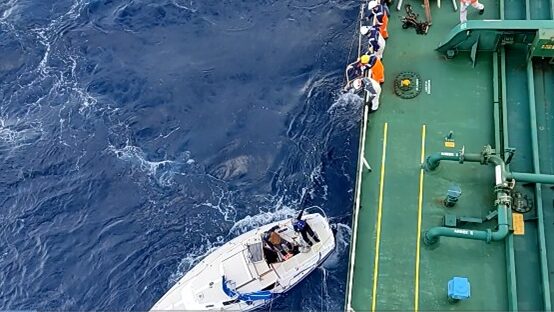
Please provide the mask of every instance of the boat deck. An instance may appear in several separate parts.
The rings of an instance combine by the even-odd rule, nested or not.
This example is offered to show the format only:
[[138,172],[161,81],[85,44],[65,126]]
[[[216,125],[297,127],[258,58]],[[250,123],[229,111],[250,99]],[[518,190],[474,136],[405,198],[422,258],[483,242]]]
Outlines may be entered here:
[[[509,235],[506,240],[488,243],[476,240],[442,237],[437,248],[429,248],[421,241],[421,233],[429,228],[442,225],[444,214],[485,218],[494,207],[494,167],[472,163],[443,162],[436,171],[426,173],[420,168],[425,155],[435,152],[448,151],[457,152],[464,146],[466,152],[479,153],[486,144],[501,150],[510,147],[518,149],[509,168],[515,171],[554,174],[554,120],[552,99],[554,95],[554,66],[545,61],[534,59],[529,79],[526,49],[508,46],[496,52],[478,52],[474,67],[469,53],[461,53],[450,60],[434,50],[459,21],[459,13],[453,11],[450,1],[442,1],[442,8],[437,8],[436,1],[431,1],[433,23],[427,35],[417,35],[414,29],[402,29],[400,19],[404,12],[391,8],[389,27],[390,34],[384,56],[386,79],[381,96],[381,107],[369,117],[362,155],[371,167],[371,171],[360,165],[359,205],[354,207],[352,248],[345,309],[358,311],[373,310],[551,310],[552,277],[547,267],[554,267],[554,192],[550,185],[531,184],[518,185],[522,192],[535,200],[533,211],[525,214],[525,235]],[[486,8],[484,16],[479,16],[474,8],[468,8],[468,19],[530,19],[551,20],[554,16],[552,0],[498,1],[482,0]],[[416,72],[425,84],[422,93],[413,99],[401,99],[393,93],[393,79],[401,72]],[[453,304],[447,300],[447,282],[454,276],[468,277],[471,284],[471,299]],[[446,209],[442,203],[448,189],[452,184],[460,187],[463,194],[455,207]],[[529,86],[533,86],[538,133],[534,134],[530,125],[534,122],[529,108],[530,98]],[[420,1],[404,0],[424,20],[424,11]],[[466,229],[494,229],[498,223],[492,220]],[[445,139],[451,131],[455,147],[445,146]],[[533,150],[533,134],[539,148]],[[534,164],[534,157],[540,159],[540,164]]]

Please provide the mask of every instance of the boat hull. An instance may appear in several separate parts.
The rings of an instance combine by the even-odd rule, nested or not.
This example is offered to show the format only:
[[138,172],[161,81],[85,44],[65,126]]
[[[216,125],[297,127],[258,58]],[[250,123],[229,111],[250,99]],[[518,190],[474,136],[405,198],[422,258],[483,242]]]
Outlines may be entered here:
[[[299,283],[321,264],[322,264],[335,248],[335,242],[333,232],[326,218],[318,214],[308,214],[303,218],[310,226],[316,234],[320,242],[313,241],[313,246],[309,247],[299,233],[295,232],[292,227],[292,218],[268,224],[243,234],[237,237],[215,250],[188,272],[152,307],[151,311],[184,310],[233,310],[248,311],[267,305],[278,296],[288,291]],[[277,233],[284,239],[304,252],[294,252],[294,255],[286,260],[271,260],[263,246],[262,236],[266,231],[278,225]],[[244,299],[263,293],[270,293],[270,299],[248,300]],[[227,287],[227,291],[222,290]]]

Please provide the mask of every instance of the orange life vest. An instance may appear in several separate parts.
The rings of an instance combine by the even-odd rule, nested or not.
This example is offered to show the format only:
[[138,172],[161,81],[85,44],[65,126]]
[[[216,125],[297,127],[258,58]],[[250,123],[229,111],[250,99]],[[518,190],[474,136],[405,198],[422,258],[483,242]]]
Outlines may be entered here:
[[387,39],[389,35],[388,32],[388,21],[389,19],[387,15],[385,13],[383,17],[383,22],[379,30],[380,30],[380,34],[382,35],[384,39]]
[[371,69],[371,78],[376,81],[380,83],[380,84],[384,83],[385,79],[384,65],[380,59],[377,59],[377,60],[374,65]]
[[388,23],[389,19],[385,11],[381,12],[374,15],[373,25],[379,27],[379,31],[381,35],[384,39],[388,39]]

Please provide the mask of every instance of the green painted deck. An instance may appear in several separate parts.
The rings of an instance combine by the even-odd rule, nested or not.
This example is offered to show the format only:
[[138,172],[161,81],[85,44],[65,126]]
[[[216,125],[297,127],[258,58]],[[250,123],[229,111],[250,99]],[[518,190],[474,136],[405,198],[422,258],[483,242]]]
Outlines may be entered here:
[[[509,169],[524,172],[534,172],[531,123],[526,52],[515,47],[508,47],[497,53],[478,53],[474,69],[468,53],[447,59],[434,50],[459,20],[459,13],[453,11],[450,1],[443,1],[440,9],[431,0],[433,23],[428,35],[417,35],[414,29],[403,30],[399,21],[404,12],[391,8],[388,39],[384,57],[386,79],[381,96],[381,108],[369,117],[363,155],[373,170],[362,170],[359,211],[354,208],[353,235],[346,301],[346,308],[357,311],[378,310],[550,310],[554,278],[547,268],[554,268],[554,191],[551,186],[530,184],[519,186],[522,192],[535,197],[535,208],[525,215],[525,236],[510,236],[505,241],[492,243],[454,238],[441,238],[438,248],[431,250],[420,241],[420,233],[427,228],[441,225],[444,213],[483,218],[494,208],[494,167],[471,163],[443,162],[436,171],[421,175],[422,147],[425,154],[442,151],[458,152],[463,145],[469,153],[479,153],[485,144],[500,149],[515,147],[517,151]],[[539,163],[538,173],[554,174],[554,66],[545,61],[534,60],[532,70],[537,119],[537,135]],[[486,7],[484,19],[553,19],[553,0],[509,0],[501,1],[481,0]],[[414,99],[404,101],[393,93],[392,84],[396,75],[405,71],[417,72],[431,86]],[[472,297],[466,301],[450,304],[447,299],[447,282],[454,276],[469,277]],[[442,203],[448,187],[455,184],[461,187],[463,194],[455,208],[445,208]],[[404,0],[422,17],[424,13],[419,1]],[[467,226],[472,229],[495,229],[496,220],[477,226]],[[495,87],[495,67],[498,63],[498,75],[506,73],[505,81]],[[456,146],[452,148],[445,147],[444,140],[451,130]],[[482,18],[475,9],[469,8],[468,19]],[[421,228],[418,229],[418,210],[421,199]],[[540,252],[541,237],[545,245],[542,259]],[[498,86],[499,99],[495,105],[495,90]],[[495,130],[495,117],[499,123]]]

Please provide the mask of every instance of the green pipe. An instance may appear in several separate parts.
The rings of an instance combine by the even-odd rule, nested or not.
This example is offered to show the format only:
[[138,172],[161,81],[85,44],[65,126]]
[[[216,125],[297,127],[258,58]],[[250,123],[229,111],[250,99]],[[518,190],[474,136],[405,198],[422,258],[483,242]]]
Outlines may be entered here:
[[498,209],[498,227],[497,231],[493,232],[492,233],[492,240],[494,241],[498,241],[502,240],[507,236],[509,232],[508,215],[508,207],[504,205],[499,205],[497,211]]
[[[505,163],[498,155],[492,155],[487,157],[487,162],[495,165],[500,167],[500,171],[502,180],[513,179],[519,182],[544,183],[542,184],[554,184],[554,175],[550,175],[537,173],[530,173],[510,172],[508,169],[507,171]],[[476,159],[476,154],[468,154],[464,156],[464,161],[473,161],[469,159]]]
[[427,156],[423,165],[423,169],[426,171],[432,171],[439,167],[441,160],[452,161],[458,161],[459,163],[468,162],[479,162],[482,164],[492,164],[499,167],[500,179],[496,184],[499,184],[509,179],[514,179],[520,182],[527,182],[549,184],[554,184],[554,175],[541,174],[537,173],[531,173],[509,172],[506,168],[505,162],[497,155],[490,155],[486,156],[482,154],[465,154],[461,152],[436,152],[438,153],[433,153]]
[[428,247],[438,243],[441,236],[448,237],[463,238],[467,239],[480,240],[484,241],[488,243],[492,241],[499,241],[504,239],[508,235],[509,231],[507,206],[503,205],[499,205],[497,208],[498,214],[498,228],[495,232],[489,229],[485,230],[472,230],[455,228],[441,227],[434,227],[428,230],[423,233],[423,241]]
[[436,169],[440,164],[441,159],[442,160],[455,161],[462,161],[463,163],[463,158],[461,157],[462,153],[452,152],[436,152],[438,153],[433,153],[427,156],[424,163],[422,166],[425,171],[432,171]]
[[[499,81],[500,69],[500,61],[498,52],[493,52],[493,95],[494,101],[493,105],[494,111],[495,139],[495,150],[505,150],[504,138],[503,133],[504,131],[501,125],[502,117],[501,103],[500,92],[501,82]],[[513,246],[513,235],[508,235],[506,239],[505,251],[506,253],[506,272],[508,295],[508,311],[518,311],[515,265],[515,256]],[[512,220],[508,220],[510,224]]]
[[495,167],[500,169],[499,170],[500,175],[501,176],[497,177],[496,184],[497,185],[504,183],[506,181],[509,174],[506,168],[505,163],[499,156],[495,155],[488,156],[487,163],[491,163],[495,165]]
[[517,292],[517,285],[515,269],[515,255],[513,245],[513,235],[509,235],[506,239],[506,248],[507,281],[508,299],[509,297],[508,304],[508,311],[518,311]]
[[482,164],[491,164],[495,165],[495,190],[497,198],[498,224],[498,228],[494,233],[491,229],[485,230],[472,230],[455,228],[439,227],[434,227],[424,232],[422,237],[424,242],[427,246],[432,246],[438,243],[441,236],[461,238],[486,241],[486,242],[502,240],[509,234],[508,207],[512,199],[507,192],[508,184],[508,179],[514,179],[518,181],[541,183],[550,183],[554,184],[554,175],[535,174],[525,173],[509,172],[506,168],[505,162],[498,155],[492,154],[492,150],[490,146],[486,146],[481,154],[465,154],[463,149],[459,153],[453,152],[441,152],[433,153],[427,156],[425,161],[422,165],[426,171],[431,171],[437,168],[442,160],[464,162],[479,162]]
[[465,154],[462,152],[437,152],[431,154],[427,156],[423,165],[422,166],[426,172],[435,170],[440,164],[440,161],[444,160],[451,161],[457,161],[462,164],[464,161],[473,162],[482,162],[483,160],[482,156],[478,154]]
[[444,160],[449,161],[457,161],[461,164],[464,162],[479,162],[485,165],[485,160],[482,154],[466,154],[462,151],[460,152],[439,152],[433,153],[427,156],[423,165],[422,166],[425,171],[432,171],[436,169],[440,165],[440,161]]
[[[506,55],[505,48],[503,45],[500,50],[500,55],[501,89],[501,100],[502,120],[503,148],[509,147],[508,121],[507,106],[507,88],[506,83],[507,79],[506,70]],[[504,19],[504,9],[502,8],[501,13],[501,19]],[[501,8],[503,5],[504,1],[501,1]]]
[[528,182],[535,183],[550,184],[554,184],[554,175],[541,174],[525,173],[513,172],[508,174],[508,178],[512,178],[519,182]]
[[500,150],[504,150],[509,147],[508,127],[507,118],[507,105],[506,101],[507,97],[506,84],[506,62],[505,47],[501,46],[499,49],[500,55],[499,65],[500,69],[500,97],[500,109],[501,113],[500,115],[501,125],[500,130],[502,135],[501,138],[502,145]]
[[472,162],[478,162],[482,164],[485,164],[485,160],[483,156],[480,154],[464,154],[463,159],[463,161]]
[[535,85],[533,71],[533,64],[531,59],[527,64],[528,89],[529,95],[530,124],[532,152],[533,159],[534,175],[524,174],[519,174],[521,182],[525,178],[529,177],[529,182],[535,182],[535,192],[537,207],[539,251],[544,306],[545,310],[550,311],[551,307],[549,273],[546,249],[544,222],[544,215],[542,203],[542,191],[540,183],[550,184],[554,184],[554,176],[540,174],[539,149],[538,144],[537,123],[537,119],[535,97]]
[[535,91],[534,84],[533,67],[531,59],[527,64],[528,89],[529,95],[530,126],[531,134],[531,138],[532,156],[534,172],[537,173],[540,173],[539,162],[538,136],[537,131],[537,119],[535,99]]
[[493,113],[495,132],[494,130],[495,138],[495,148],[498,150],[503,150],[500,135],[501,130],[500,127],[500,107],[499,101],[500,103],[499,88],[499,75],[498,56],[498,52],[494,51],[493,54],[493,105],[494,115]]

